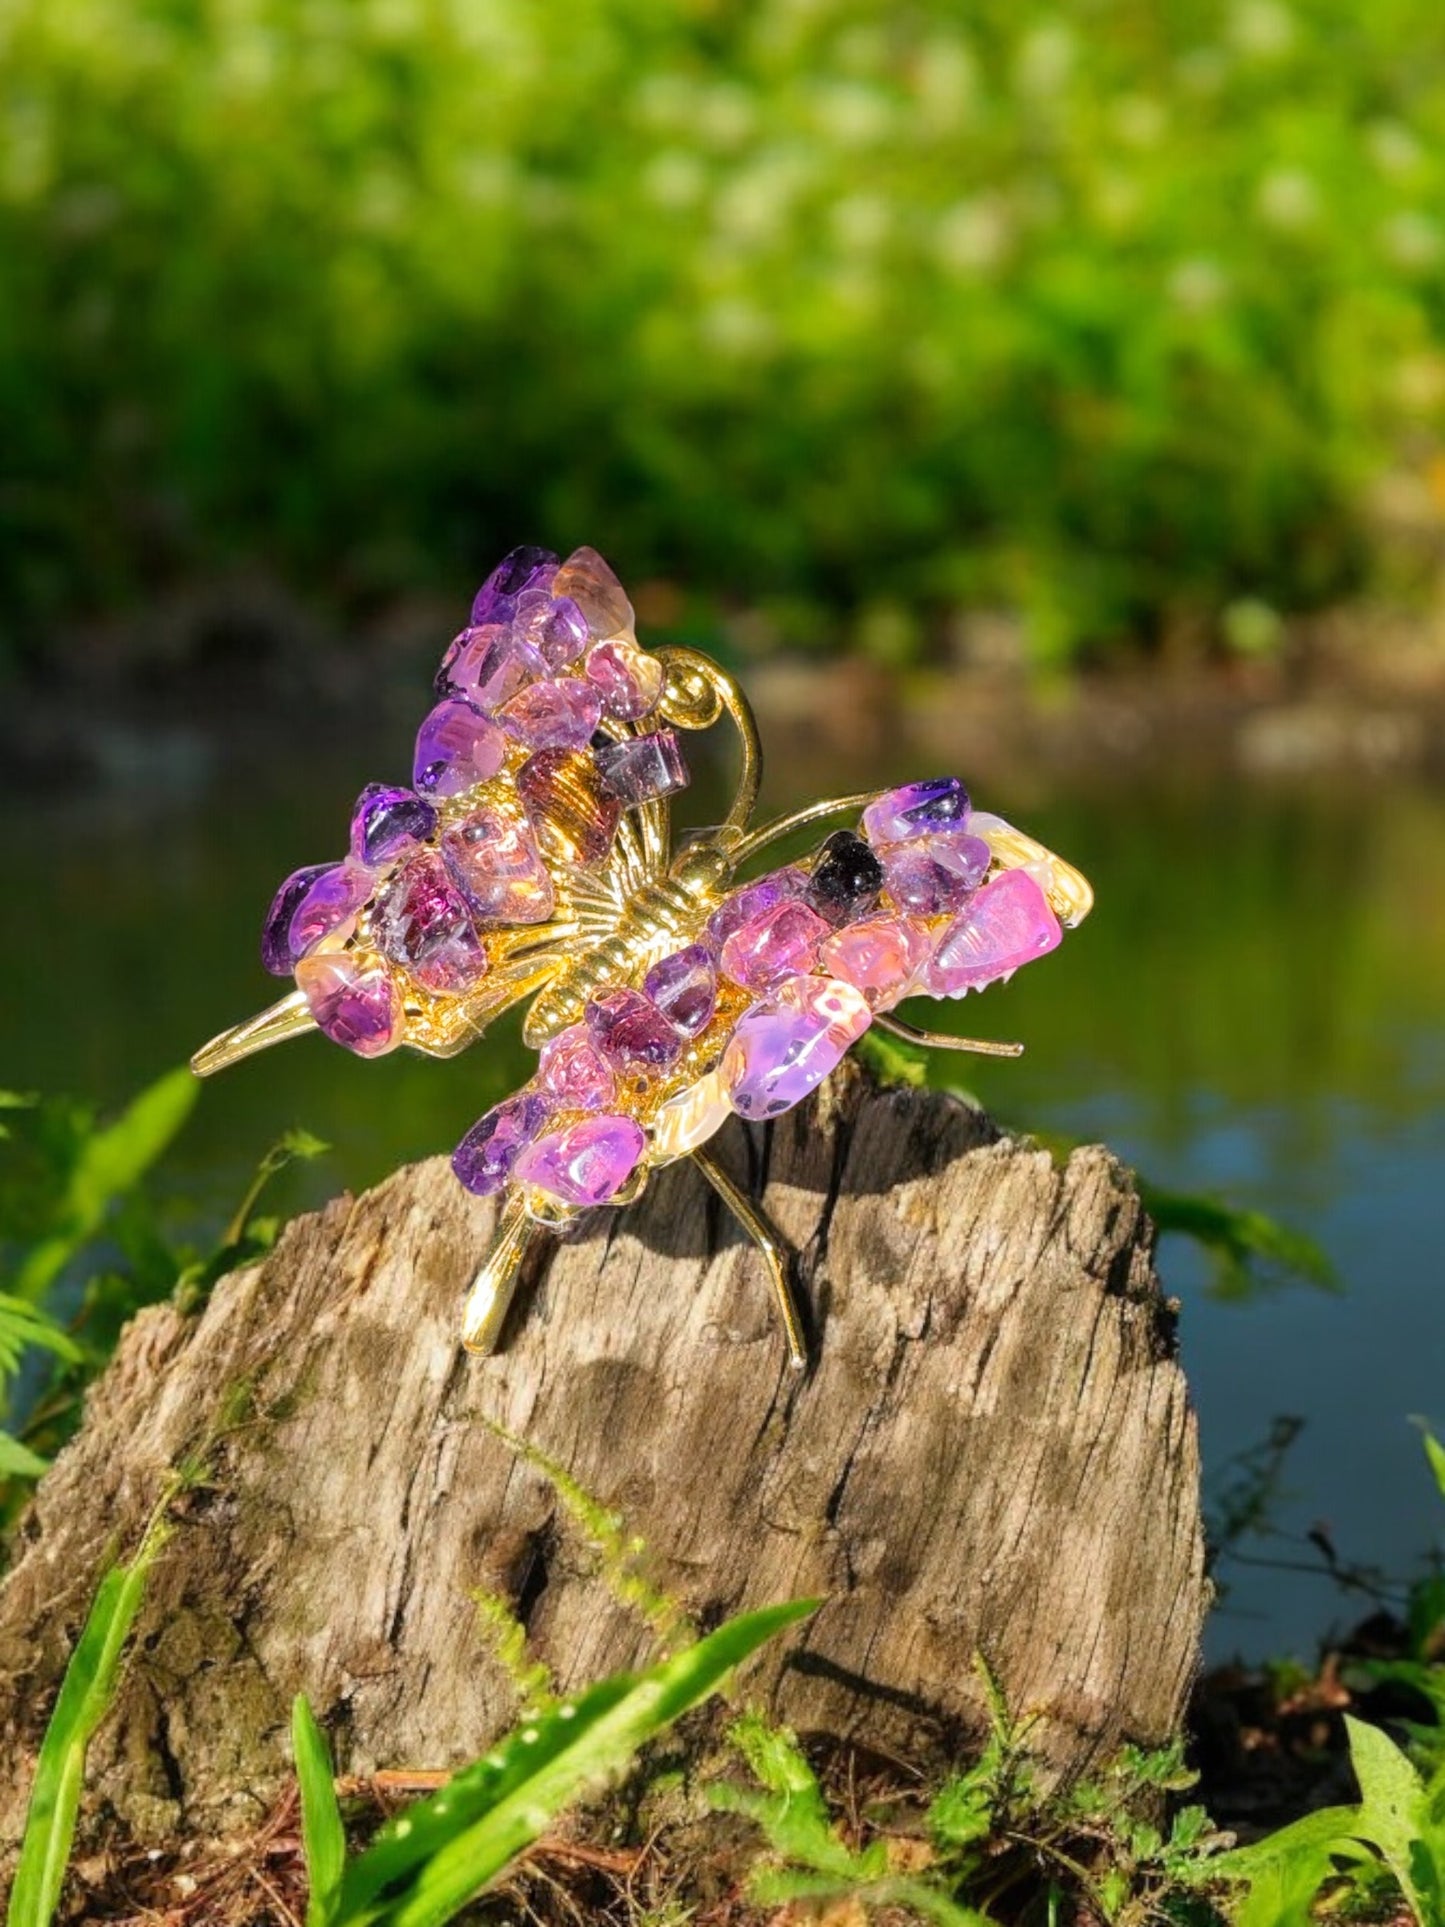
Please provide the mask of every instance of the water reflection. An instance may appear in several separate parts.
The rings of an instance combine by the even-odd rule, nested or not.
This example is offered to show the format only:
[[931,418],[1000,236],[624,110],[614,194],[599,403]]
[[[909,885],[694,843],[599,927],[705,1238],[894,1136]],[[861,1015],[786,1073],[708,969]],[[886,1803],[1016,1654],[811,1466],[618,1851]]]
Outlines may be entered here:
[[[1029,828],[1076,860],[1097,883],[1099,910],[1060,952],[981,1001],[949,1008],[958,1027],[1028,1041],[1020,1063],[963,1060],[971,1086],[1002,1119],[1025,1128],[1104,1138],[1163,1186],[1216,1189],[1301,1225],[1321,1241],[1348,1287],[1338,1298],[1295,1287],[1239,1305],[1211,1301],[1203,1259],[1177,1240],[1163,1254],[1168,1287],[1183,1300],[1182,1338],[1210,1464],[1221,1465],[1289,1411],[1308,1421],[1290,1464],[1280,1523],[1300,1532],[1322,1517],[1343,1554],[1404,1569],[1436,1532],[1432,1495],[1406,1415],[1422,1412],[1445,1426],[1441,1331],[1445,1076],[1440,987],[1445,980],[1445,802],[1427,789],[1381,790],[1368,800],[1336,790],[1129,789],[1117,784],[1018,811]],[[259,1007],[271,989],[254,959],[259,915],[280,875],[340,844],[346,799],[376,759],[346,745],[321,768],[294,760],[222,767],[198,796],[32,812],[33,831],[13,847],[3,913],[11,977],[4,1022],[4,1082],[118,1100],[221,1026]],[[400,1160],[447,1149],[481,1110],[520,1079],[526,1063],[515,1015],[464,1058],[443,1065],[401,1055],[365,1065],[312,1039],[238,1067],[209,1091],[176,1159],[199,1212],[220,1215],[278,1130],[302,1122],[336,1147],[328,1160],[288,1176],[287,1209],[376,1179]],[[1253,1568],[1239,1571],[1212,1637],[1216,1651],[1299,1647],[1349,1608],[1318,1582]],[[797,801],[774,776],[772,804]],[[1008,814],[1010,797],[979,799]]]

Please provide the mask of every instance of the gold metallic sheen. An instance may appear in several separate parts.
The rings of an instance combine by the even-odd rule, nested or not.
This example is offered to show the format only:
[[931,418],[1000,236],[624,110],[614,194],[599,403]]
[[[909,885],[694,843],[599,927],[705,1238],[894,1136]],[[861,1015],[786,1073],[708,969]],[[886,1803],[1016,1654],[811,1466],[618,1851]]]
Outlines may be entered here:
[[729,1210],[758,1246],[767,1265],[784,1328],[791,1364],[795,1370],[806,1370],[808,1355],[800,1313],[788,1277],[789,1253],[779,1235],[766,1217],[707,1151],[697,1149],[691,1153],[692,1158]]

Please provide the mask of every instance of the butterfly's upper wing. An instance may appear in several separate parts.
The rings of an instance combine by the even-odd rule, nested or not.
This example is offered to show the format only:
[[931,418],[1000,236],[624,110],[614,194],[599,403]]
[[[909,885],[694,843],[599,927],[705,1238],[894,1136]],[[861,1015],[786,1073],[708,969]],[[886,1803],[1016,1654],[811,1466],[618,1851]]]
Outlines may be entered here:
[[358,1055],[377,1056],[403,1043],[448,1056],[475,1039],[498,1011],[546,986],[571,948],[601,939],[639,886],[659,874],[667,858],[666,798],[689,781],[675,734],[661,723],[664,665],[635,642],[632,607],[615,576],[596,552],[582,548],[566,560],[530,547],[509,554],[479,591],[467,626],[450,645],[436,681],[436,703],[418,731],[411,788],[372,783],[359,796],[344,860],[298,871],[281,885],[265,923],[262,960],[275,975],[294,975],[317,1028]]
[[732,1114],[756,1121],[776,1116],[812,1092],[877,1016],[911,995],[958,997],[1000,979],[1059,944],[1062,920],[1075,923],[1089,908],[1088,886],[1076,871],[1000,819],[972,813],[960,784],[942,779],[889,792],[866,809],[859,831],[837,831],[806,859],[734,888],[663,956],[643,956],[593,999],[584,1017],[547,1042],[530,1085],[485,1115],[459,1146],[453,1164],[464,1185],[483,1195],[519,1184],[542,1217],[634,1195],[647,1170],[698,1149]]

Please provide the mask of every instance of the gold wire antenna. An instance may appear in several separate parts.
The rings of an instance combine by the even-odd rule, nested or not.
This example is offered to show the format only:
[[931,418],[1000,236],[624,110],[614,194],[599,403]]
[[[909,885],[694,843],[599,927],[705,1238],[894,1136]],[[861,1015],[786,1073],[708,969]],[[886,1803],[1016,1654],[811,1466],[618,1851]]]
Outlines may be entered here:
[[210,1076],[255,1053],[315,1029],[316,1025],[304,992],[297,990],[250,1019],[219,1034],[198,1050],[190,1060],[190,1067],[198,1077]]

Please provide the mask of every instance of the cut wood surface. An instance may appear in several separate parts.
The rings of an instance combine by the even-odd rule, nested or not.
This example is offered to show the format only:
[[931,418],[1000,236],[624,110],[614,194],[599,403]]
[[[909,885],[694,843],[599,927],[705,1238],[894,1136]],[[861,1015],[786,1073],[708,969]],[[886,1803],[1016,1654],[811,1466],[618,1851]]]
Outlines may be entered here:
[[187,1497],[153,1582],[116,1714],[93,1747],[89,1803],[143,1836],[253,1825],[286,1778],[289,1698],[303,1689],[332,1732],[342,1771],[451,1766],[484,1750],[518,1708],[478,1615],[478,1592],[505,1594],[564,1690],[653,1655],[653,1634],[611,1590],[552,1484],[493,1428],[530,1442],[646,1540],[645,1570],[705,1626],[741,1607],[823,1594],[820,1612],[743,1682],[753,1697],[792,1724],[928,1764],[978,1737],[984,1707],[972,1656],[983,1654],[1048,1767],[1073,1774],[1125,1739],[1158,1744],[1175,1731],[1194,1671],[1205,1599],[1194,1422],[1152,1259],[1152,1232],[1127,1172],[1101,1147],[1076,1150],[1064,1168],[945,1094],[873,1085],[849,1066],[811,1103],[762,1130],[724,1134],[720,1157],[753,1188],[796,1250],[816,1357],[807,1375],[790,1371],[761,1264],[690,1165],[671,1168],[626,1212],[597,1214],[578,1241],[551,1248],[525,1282],[499,1358],[474,1360],[457,1349],[459,1301],[495,1222],[436,1159],[292,1223],[265,1264],[226,1277],[198,1316],[160,1306],[137,1317],[22,1525],[0,1601],[0,1846],[17,1838],[33,1752],[104,1560],[136,1533],[171,1466],[210,1438],[210,1479]]

